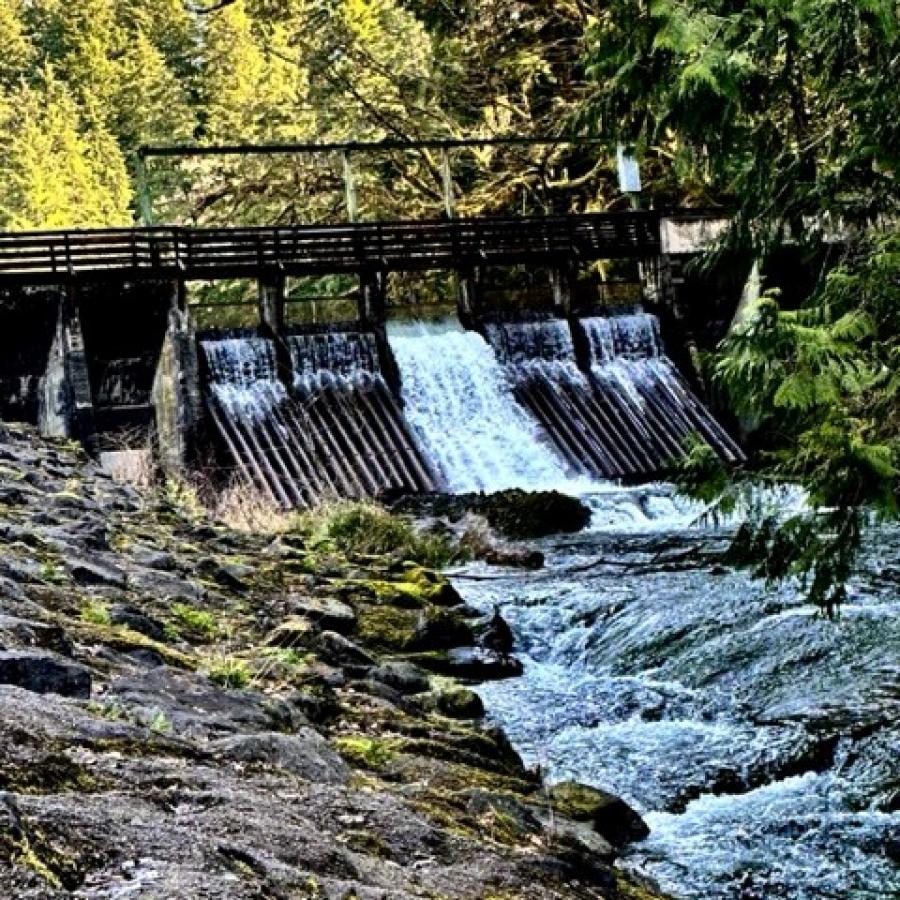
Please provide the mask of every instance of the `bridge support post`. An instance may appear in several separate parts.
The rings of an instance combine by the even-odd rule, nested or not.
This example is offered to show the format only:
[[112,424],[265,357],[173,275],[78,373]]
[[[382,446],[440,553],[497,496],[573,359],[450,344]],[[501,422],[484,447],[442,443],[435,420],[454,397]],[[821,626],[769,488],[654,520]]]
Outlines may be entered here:
[[275,337],[282,334],[284,327],[285,299],[283,274],[279,272],[261,277],[258,283],[258,304],[260,323],[271,331]]
[[482,271],[477,267],[469,267],[457,271],[457,301],[458,313],[460,320],[465,327],[470,327],[480,311],[482,306]]
[[362,325],[377,328],[384,325],[386,313],[386,274],[382,271],[375,269],[370,269],[362,272],[360,276],[360,284],[358,308],[358,317]]
[[161,467],[166,474],[174,476],[184,475],[195,457],[202,415],[202,405],[196,337],[187,312],[173,308],[169,314],[169,320],[151,393],[155,414],[158,455]]
[[70,284],[61,296],[56,330],[42,386],[39,410],[39,424],[41,432],[46,435],[72,438],[80,440],[89,454],[96,457],[100,452],[96,428],[93,399],[75,286]]
[[572,312],[575,277],[574,267],[569,261],[561,266],[551,268],[549,274],[553,307],[555,314],[563,318],[570,316]]

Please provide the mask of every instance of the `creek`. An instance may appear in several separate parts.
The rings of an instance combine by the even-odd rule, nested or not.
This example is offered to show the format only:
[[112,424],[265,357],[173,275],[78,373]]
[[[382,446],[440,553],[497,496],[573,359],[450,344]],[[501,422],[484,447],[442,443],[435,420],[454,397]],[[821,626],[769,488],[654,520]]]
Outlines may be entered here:
[[608,490],[586,497],[594,511],[591,528],[579,535],[543,542],[547,567],[533,573],[471,564],[452,574],[463,599],[487,613],[496,602],[515,633],[524,676],[479,687],[491,719],[503,726],[527,763],[541,766],[551,782],[572,778],[618,793],[639,810],[652,830],[649,838],[628,848],[620,864],[648,875],[675,898],[769,898],[883,898],[900,896],[900,659],[900,534],[885,531],[873,536],[838,621],[824,620],[807,604],[797,583],[771,588],[764,581],[722,565],[718,554],[728,543],[729,529],[692,525],[695,515],[665,484]]

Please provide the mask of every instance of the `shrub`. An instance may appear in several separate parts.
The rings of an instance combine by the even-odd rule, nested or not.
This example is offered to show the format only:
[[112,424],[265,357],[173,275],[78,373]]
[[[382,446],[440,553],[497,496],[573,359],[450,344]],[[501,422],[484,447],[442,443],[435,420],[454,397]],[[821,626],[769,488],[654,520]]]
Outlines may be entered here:
[[197,609],[186,604],[177,603],[172,606],[171,612],[178,624],[188,631],[205,638],[212,638],[218,633],[218,626],[215,616],[209,612]]
[[82,606],[80,614],[83,621],[97,625],[107,626],[111,624],[111,619],[109,609],[102,601],[94,599],[87,599]]
[[244,660],[228,656],[223,656],[208,661],[206,668],[206,673],[210,680],[223,687],[238,689],[246,687],[251,682],[251,674],[249,666]]
[[394,514],[373,502],[340,502],[323,506],[300,517],[297,527],[315,541],[329,541],[342,551],[363,554],[398,554],[409,560],[433,567],[446,565],[455,558],[455,551],[450,541],[442,535],[418,533],[410,520]]

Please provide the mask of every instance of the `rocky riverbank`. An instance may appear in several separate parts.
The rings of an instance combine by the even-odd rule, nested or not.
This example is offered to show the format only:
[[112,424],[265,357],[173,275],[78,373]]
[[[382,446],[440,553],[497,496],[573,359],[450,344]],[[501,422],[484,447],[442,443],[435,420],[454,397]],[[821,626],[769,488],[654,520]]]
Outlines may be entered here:
[[176,898],[649,898],[657,896],[611,866],[622,842],[642,834],[642,822],[617,798],[569,783],[549,790],[525,767],[501,731],[483,725],[481,700],[469,689],[473,680],[517,674],[517,662],[500,663],[474,648],[473,615],[442,576],[396,555],[358,557],[290,533],[276,537],[242,534],[211,523],[176,497],[142,495],[103,476],[75,446],[39,439],[29,430],[8,429],[0,440],[0,884],[7,897]]

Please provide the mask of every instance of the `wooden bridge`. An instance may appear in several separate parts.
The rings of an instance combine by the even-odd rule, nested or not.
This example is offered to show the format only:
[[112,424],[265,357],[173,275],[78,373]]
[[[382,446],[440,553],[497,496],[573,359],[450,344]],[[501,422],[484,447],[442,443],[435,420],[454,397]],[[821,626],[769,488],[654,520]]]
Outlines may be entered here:
[[626,212],[533,217],[461,218],[444,220],[239,228],[198,228],[164,227],[0,233],[0,285],[46,285],[72,282],[252,278],[263,278],[268,274],[307,275],[386,271],[418,271],[432,269],[464,269],[471,266],[531,264],[559,266],[567,262],[580,263],[609,258],[647,258],[660,253],[660,215],[654,212]]

